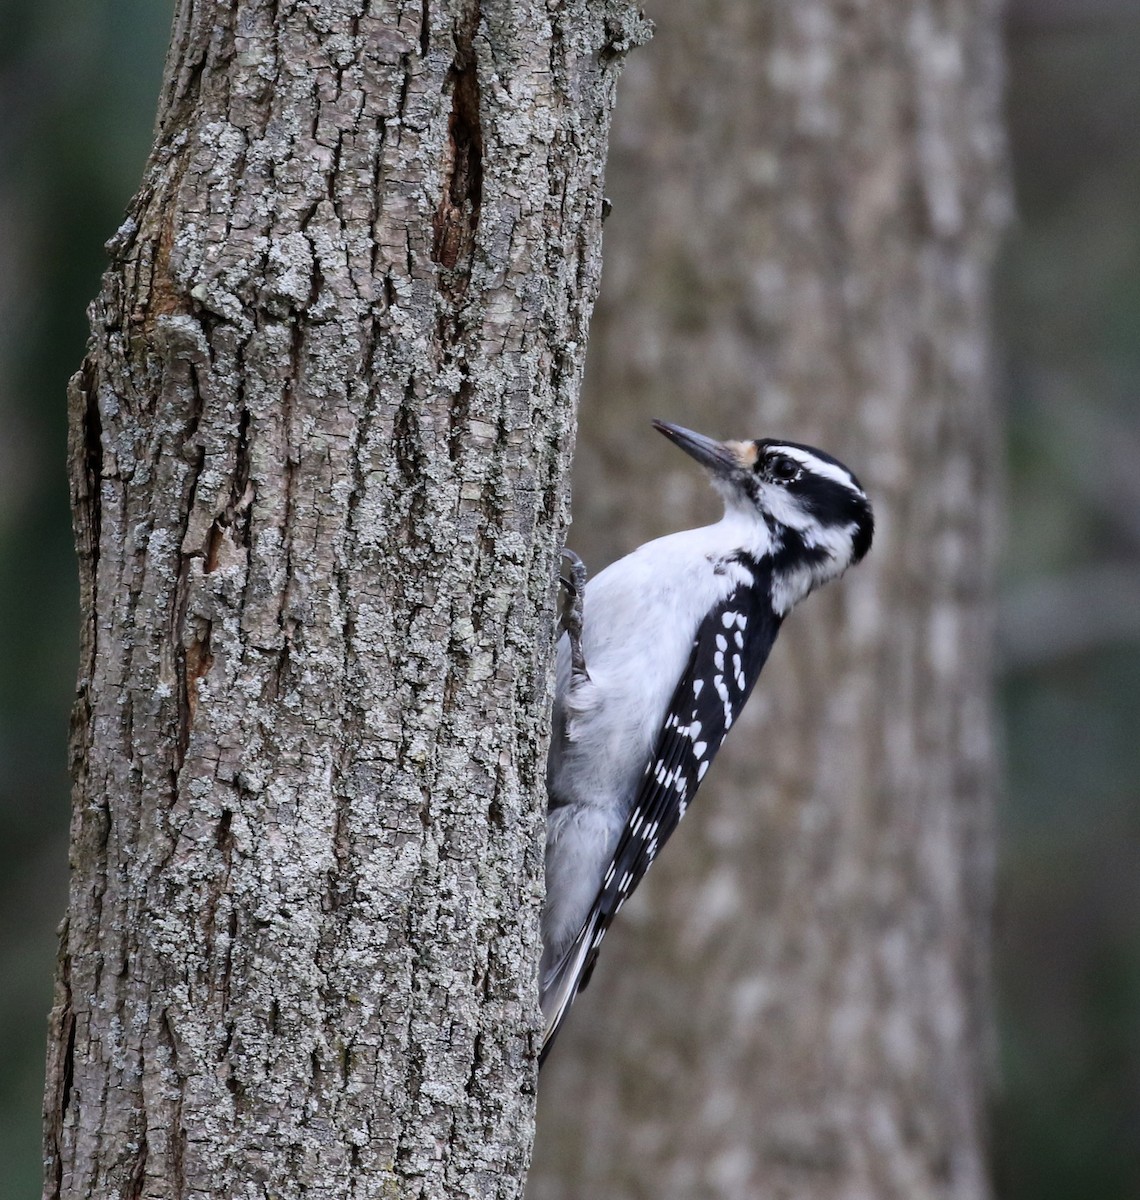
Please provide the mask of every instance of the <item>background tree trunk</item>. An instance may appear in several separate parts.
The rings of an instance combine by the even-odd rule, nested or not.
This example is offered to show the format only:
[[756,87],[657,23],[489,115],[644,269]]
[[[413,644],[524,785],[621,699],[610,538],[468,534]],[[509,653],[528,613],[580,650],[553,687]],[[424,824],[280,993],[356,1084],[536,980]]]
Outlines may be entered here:
[[531,1146],[543,791],[554,580],[578,384],[599,265],[601,182],[616,66],[643,29],[627,4],[468,0],[418,5],[312,0],[304,6],[182,0],[177,7],[153,154],[92,311],[92,350],[71,388],[71,473],[86,625],[73,732],[72,888],[53,1015],[46,1102],[48,1197],[518,1196]]
[[825,446],[859,472],[877,507],[878,537],[866,563],[794,614],[690,817],[606,942],[600,965],[544,1072],[531,1200],[581,1198],[975,1200],[986,1195],[982,1095],[988,1044],[986,965],[991,866],[990,644],[996,445],[987,366],[987,276],[997,229],[1006,213],[997,12],[989,0],[947,0],[943,3],[659,0],[657,37],[626,75],[608,190],[613,199],[603,294],[595,323],[571,540],[594,570],[647,537],[715,516],[717,502],[696,469],[646,427],[654,415],[718,436],[785,436]]

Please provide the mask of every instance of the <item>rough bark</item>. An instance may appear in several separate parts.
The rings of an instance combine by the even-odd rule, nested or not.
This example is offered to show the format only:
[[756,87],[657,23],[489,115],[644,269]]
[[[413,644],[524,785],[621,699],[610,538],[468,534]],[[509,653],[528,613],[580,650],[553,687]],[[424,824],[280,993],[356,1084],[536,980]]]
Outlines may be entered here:
[[151,158],[93,307],[91,352],[71,388],[71,472],[85,624],[73,734],[72,884],[52,1021],[46,1100],[47,1197],[517,1197],[528,1165],[533,1115],[537,939],[553,590],[586,329],[599,271],[602,174],[616,69],[643,27],[623,0],[553,6],[527,0],[262,3],[255,0],[180,0]]
[[992,758],[989,690],[996,439],[987,373],[987,273],[1005,200],[997,15],[990,0],[846,3],[842,0],[661,0],[654,43],[626,74],[607,190],[614,202],[583,417],[571,541],[594,569],[649,536],[714,516],[716,501],[692,466],[646,428],[651,415],[720,436],[786,436],[827,447],[857,470],[877,505],[877,541],[864,565],[795,612],[688,818],[607,940],[601,962],[544,1072],[531,1200],[568,1198],[978,1200],[987,1194],[983,1125]]

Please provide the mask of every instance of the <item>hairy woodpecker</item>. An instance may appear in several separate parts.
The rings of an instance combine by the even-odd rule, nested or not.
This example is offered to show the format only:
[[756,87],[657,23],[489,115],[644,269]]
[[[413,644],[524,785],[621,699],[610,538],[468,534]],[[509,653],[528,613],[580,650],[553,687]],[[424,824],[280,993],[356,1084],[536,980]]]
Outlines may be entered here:
[[862,559],[872,542],[874,515],[856,476],[834,458],[806,445],[770,439],[720,442],[666,422],[654,421],[655,428],[707,468],[726,505],[720,522],[653,540],[602,571],[583,588],[586,572],[573,554],[572,602],[558,646],[554,720],[547,775],[549,802],[540,994],[545,1026],[540,1062],[544,1060],[576,995],[587,985],[606,930],[683,816],[725,735],[742,709],[788,612],[809,593]]

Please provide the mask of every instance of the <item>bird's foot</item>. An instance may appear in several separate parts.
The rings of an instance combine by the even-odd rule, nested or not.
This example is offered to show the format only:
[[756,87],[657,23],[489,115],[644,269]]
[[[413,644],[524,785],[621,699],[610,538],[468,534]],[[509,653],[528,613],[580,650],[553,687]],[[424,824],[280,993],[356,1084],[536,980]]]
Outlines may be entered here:
[[567,599],[561,615],[561,627],[568,637],[571,655],[572,681],[589,680],[581,644],[584,594],[587,574],[585,565],[579,556],[568,548],[561,552],[569,567],[569,577],[561,576],[560,581],[567,593]]

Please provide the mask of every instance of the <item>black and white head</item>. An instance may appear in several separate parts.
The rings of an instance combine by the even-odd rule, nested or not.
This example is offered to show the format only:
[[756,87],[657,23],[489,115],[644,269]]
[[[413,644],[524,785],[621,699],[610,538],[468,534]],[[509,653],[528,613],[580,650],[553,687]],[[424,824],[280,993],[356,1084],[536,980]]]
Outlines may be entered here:
[[715,487],[724,498],[728,512],[761,519],[769,532],[774,606],[781,615],[818,586],[838,576],[865,556],[873,538],[874,520],[870,502],[854,474],[834,457],[803,444],[775,439],[721,442],[672,424],[654,420],[658,430],[709,470]]

